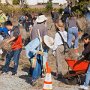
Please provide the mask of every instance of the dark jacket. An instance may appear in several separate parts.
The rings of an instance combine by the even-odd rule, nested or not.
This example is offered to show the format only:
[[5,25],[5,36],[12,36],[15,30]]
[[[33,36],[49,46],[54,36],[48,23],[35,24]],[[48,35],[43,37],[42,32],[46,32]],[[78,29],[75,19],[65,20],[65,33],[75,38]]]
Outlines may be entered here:
[[29,31],[30,24],[31,25],[33,25],[33,21],[32,18],[30,18],[27,20],[25,19],[23,23],[24,23],[24,28],[27,30],[25,31]]
[[88,44],[84,44],[84,52],[83,50],[82,55],[84,55],[85,59],[85,60],[89,60],[90,62],[90,41]]
[[51,12],[51,15],[53,22],[57,22],[58,19],[59,21],[59,13],[57,12]]

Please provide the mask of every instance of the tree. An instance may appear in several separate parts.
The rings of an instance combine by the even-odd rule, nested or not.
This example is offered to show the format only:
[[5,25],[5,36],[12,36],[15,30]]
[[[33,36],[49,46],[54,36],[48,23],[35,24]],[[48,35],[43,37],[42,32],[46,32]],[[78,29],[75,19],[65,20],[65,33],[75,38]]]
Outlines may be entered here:
[[13,0],[13,4],[16,5],[20,3],[20,0]]
[[46,5],[46,9],[47,11],[51,11],[53,8],[52,4],[52,0],[49,0]]

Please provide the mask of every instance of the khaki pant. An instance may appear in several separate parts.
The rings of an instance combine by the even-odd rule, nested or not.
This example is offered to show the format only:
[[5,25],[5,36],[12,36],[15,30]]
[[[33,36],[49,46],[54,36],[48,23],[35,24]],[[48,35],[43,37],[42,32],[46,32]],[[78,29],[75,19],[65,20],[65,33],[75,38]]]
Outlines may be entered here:
[[58,47],[56,51],[56,68],[57,66],[56,70],[57,68],[57,73],[60,74],[62,73],[62,75],[66,74],[68,70],[68,68],[67,64],[65,60],[64,50],[64,46],[62,45],[58,46]]

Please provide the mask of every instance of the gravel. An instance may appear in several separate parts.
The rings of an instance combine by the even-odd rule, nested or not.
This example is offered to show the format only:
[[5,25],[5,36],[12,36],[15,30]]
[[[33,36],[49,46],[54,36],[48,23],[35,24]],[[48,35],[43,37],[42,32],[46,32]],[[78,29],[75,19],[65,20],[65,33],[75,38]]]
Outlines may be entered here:
[[[30,87],[31,89],[31,87],[32,86],[23,79],[19,77],[22,76],[23,74],[23,76],[28,74],[24,72],[19,72],[19,74],[15,76],[12,76],[10,73],[6,75],[1,75],[0,78],[0,84],[1,82],[0,86],[0,90],[29,90]],[[33,90],[34,89],[32,89],[32,90]]]
[[[40,87],[35,87],[37,86],[33,87],[31,86],[29,82],[29,77],[26,75],[29,75],[25,72],[21,71],[19,71],[17,75],[13,76],[12,76],[10,71],[9,73],[9,74],[2,75],[4,74],[0,75],[0,90],[42,90],[42,89],[41,85]],[[70,85],[66,85],[63,83],[59,81],[57,81],[53,79],[53,90],[79,90],[79,86],[75,85],[77,86]],[[59,87],[54,85],[54,83],[58,83],[59,85]],[[45,80],[43,79],[41,80],[40,78],[40,81]],[[27,81],[28,78],[28,83]]]

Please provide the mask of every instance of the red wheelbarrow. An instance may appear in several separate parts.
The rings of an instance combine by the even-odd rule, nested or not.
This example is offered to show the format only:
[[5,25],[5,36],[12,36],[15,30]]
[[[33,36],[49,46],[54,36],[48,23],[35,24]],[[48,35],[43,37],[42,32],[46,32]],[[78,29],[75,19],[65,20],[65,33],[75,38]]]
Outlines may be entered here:
[[67,58],[69,59],[65,59],[68,65],[68,71],[64,76],[65,80],[67,84],[73,84],[73,85],[77,84],[81,84],[82,80],[81,81],[81,77],[84,77],[87,70],[90,62],[88,61],[82,60],[84,61],[80,60],[74,60]]

